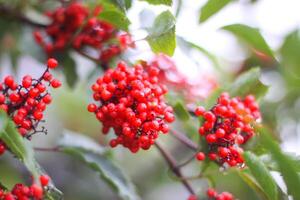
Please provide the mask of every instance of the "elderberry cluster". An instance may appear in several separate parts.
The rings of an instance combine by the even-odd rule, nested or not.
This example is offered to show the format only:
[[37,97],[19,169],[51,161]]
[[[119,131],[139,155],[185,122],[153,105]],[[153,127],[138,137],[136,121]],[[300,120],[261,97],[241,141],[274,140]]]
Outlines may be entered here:
[[[37,129],[38,125],[43,119],[43,113],[46,109],[47,105],[51,103],[52,99],[51,95],[47,92],[47,87],[50,86],[54,88],[57,88],[61,86],[61,82],[53,77],[51,73],[50,74],[50,69],[53,69],[57,67],[58,63],[54,58],[50,58],[47,63],[47,67],[43,74],[40,78],[36,79],[33,78],[29,75],[24,76],[21,84],[17,84],[17,83],[12,76],[5,76],[3,83],[0,83],[0,109],[6,111],[8,115],[14,122],[19,131],[20,134],[28,139],[34,134],[40,132],[48,133],[44,127],[40,130]],[[6,149],[5,143],[0,140],[0,155],[4,153]]]
[[27,186],[21,183],[16,184],[11,191],[7,191],[6,189],[1,189],[0,187],[0,200],[42,200],[45,193],[47,189],[50,179],[47,175],[41,175],[40,178],[40,185],[34,183],[30,186]]
[[[209,200],[234,200],[234,196],[231,193],[227,192],[223,192],[219,194],[218,194],[216,190],[212,188],[209,188],[206,193]],[[195,195],[190,195],[188,199],[189,200],[199,200],[199,198]]]
[[133,45],[130,34],[118,31],[113,25],[107,22],[97,19],[97,17],[102,11],[102,7],[98,6],[92,11],[86,6],[78,2],[74,2],[65,7],[60,7],[52,12],[48,12],[47,15],[52,19],[52,23],[45,28],[45,32],[48,37],[44,39],[42,31],[34,31],[34,36],[37,43],[41,45],[49,56],[51,56],[55,53],[64,51],[70,45],[75,49],[80,49],[83,47],[93,47],[99,54],[99,59],[103,64],[107,64],[112,58],[122,53],[124,50]]
[[[246,143],[254,134],[254,125],[260,117],[259,107],[253,95],[248,95],[243,99],[239,97],[230,98],[230,97],[227,93],[223,93],[219,98],[217,103],[211,110],[207,111],[202,107],[195,108],[195,115],[204,117],[204,123],[199,129],[199,134],[205,137],[209,147],[208,157],[213,160],[221,164],[227,163],[231,166],[242,166],[244,162],[241,154],[242,150],[239,146]],[[204,160],[206,155],[202,152],[197,154],[197,160]]]
[[90,112],[94,112],[98,120],[102,122],[104,134],[108,133],[109,129],[113,128],[117,138],[110,140],[110,146],[114,147],[120,144],[129,149],[134,153],[138,151],[141,148],[145,150],[149,149],[151,145],[153,145],[160,132],[167,133],[169,129],[167,123],[170,123],[174,121],[173,109],[165,103],[163,95],[167,93],[167,89],[164,85],[160,85],[158,79],[159,69],[148,65],[147,63],[136,64],[133,68],[129,68],[124,62],[120,62],[115,70],[110,69],[105,72],[104,76],[97,79],[96,83],[92,85],[92,89],[94,92],[94,100],[99,102],[99,105],[93,104],[88,104],[88,109]]

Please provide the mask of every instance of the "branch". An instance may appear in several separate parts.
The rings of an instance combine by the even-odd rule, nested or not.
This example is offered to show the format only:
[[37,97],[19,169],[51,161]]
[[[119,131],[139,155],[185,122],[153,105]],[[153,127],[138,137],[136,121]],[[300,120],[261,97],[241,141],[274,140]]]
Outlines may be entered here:
[[177,168],[177,164],[176,161],[172,155],[163,149],[161,145],[156,141],[155,145],[169,166],[172,171],[179,179],[185,187],[191,194],[195,194],[195,192],[191,186],[188,182],[189,181],[185,180],[179,168]]
[[35,27],[39,27],[43,28],[47,26],[46,25],[35,22],[22,15],[19,10],[14,10],[10,8],[4,6],[0,6],[0,16],[7,17],[18,20],[22,22]]
[[34,150],[37,151],[52,152],[60,152],[61,150],[57,147],[48,148],[40,147],[34,147]]
[[199,150],[198,149],[198,145],[191,140],[185,135],[173,129],[170,130],[170,131],[174,137],[188,147],[195,151]]
[[99,59],[93,57],[78,49],[75,49],[76,52],[86,58],[100,65],[103,70],[106,71],[108,68],[108,66],[103,64]]

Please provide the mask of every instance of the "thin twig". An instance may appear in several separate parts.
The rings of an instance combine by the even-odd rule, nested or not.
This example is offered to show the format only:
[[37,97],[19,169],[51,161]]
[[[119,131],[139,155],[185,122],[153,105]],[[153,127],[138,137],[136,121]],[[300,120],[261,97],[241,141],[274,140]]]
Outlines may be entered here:
[[199,150],[198,149],[198,145],[191,140],[185,135],[173,129],[170,130],[170,131],[174,137],[188,147],[195,151]]
[[178,165],[177,164],[177,168],[181,168],[185,166],[195,159],[195,156],[197,155],[194,155],[182,163]]
[[60,149],[57,147],[48,148],[44,147],[34,147],[34,150],[37,151],[52,152],[60,152]]
[[108,68],[108,66],[102,63],[101,62],[100,60],[96,58],[91,56],[84,52],[78,49],[75,49],[76,52],[86,58],[100,65],[103,70],[106,71]]
[[177,164],[176,161],[172,155],[162,148],[162,146],[157,142],[156,141],[155,145],[167,163],[174,174],[179,178],[182,183],[191,194],[195,194],[195,192],[191,186],[188,182],[189,181],[185,180],[179,168],[177,168]]

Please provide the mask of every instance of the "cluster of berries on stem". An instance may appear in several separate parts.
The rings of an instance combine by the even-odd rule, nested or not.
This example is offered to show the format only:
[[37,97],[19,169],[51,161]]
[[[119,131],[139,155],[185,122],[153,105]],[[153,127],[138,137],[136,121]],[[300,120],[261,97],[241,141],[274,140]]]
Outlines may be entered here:
[[[28,139],[34,134],[40,132],[47,133],[46,129],[42,126],[41,130],[37,129],[39,124],[43,119],[43,113],[46,109],[47,105],[51,103],[52,99],[51,95],[47,92],[47,87],[57,88],[61,86],[61,82],[53,77],[50,71],[58,66],[58,62],[54,59],[50,58],[47,63],[47,67],[46,69],[40,78],[36,79],[28,75],[24,76],[21,85],[17,83],[12,76],[8,76],[4,77],[3,83],[0,83],[0,109],[4,110],[13,121],[18,129],[20,134]],[[6,149],[5,143],[0,140],[0,155],[4,153]]]
[[[242,157],[242,150],[239,145],[245,144],[254,134],[254,125],[260,118],[260,114],[259,107],[253,95],[248,95],[243,99],[239,97],[230,98],[229,93],[222,93],[218,99],[217,104],[212,109],[207,111],[201,106],[196,108],[195,115],[204,117],[204,122],[199,129],[199,134],[204,137],[209,147],[208,158],[222,164],[226,163],[230,166],[243,166],[244,161]],[[196,156],[198,160],[204,160],[206,155],[202,152],[199,152]]]
[[[227,192],[223,192],[219,194],[218,194],[216,190],[212,188],[209,188],[206,193],[209,200],[234,200],[234,196],[231,193]],[[190,195],[188,199],[189,200],[199,200],[199,198],[195,195]]]
[[39,31],[34,31],[34,36],[37,43],[41,45],[49,56],[53,56],[54,53],[58,53],[64,51],[70,46],[77,50],[81,49],[83,47],[93,47],[99,54],[99,58],[97,58],[102,64],[106,64],[114,57],[120,54],[130,46],[134,46],[131,38],[128,33],[118,31],[112,24],[98,19],[97,16],[101,13],[103,8],[101,6],[97,6],[94,10],[90,11],[88,7],[78,2],[74,2],[65,7],[60,7],[52,12],[47,12],[48,17],[52,19],[52,23],[45,28],[45,32],[48,38],[44,37],[43,32]]
[[117,138],[110,140],[110,147],[115,147],[120,144],[129,149],[135,153],[141,148],[145,150],[150,148],[154,143],[160,133],[168,133],[169,128],[167,123],[170,123],[174,121],[173,109],[165,103],[163,95],[167,93],[167,89],[164,85],[160,85],[158,79],[159,69],[151,66],[144,62],[137,64],[131,68],[127,66],[125,62],[119,62],[117,68],[113,70],[111,69],[107,70],[103,76],[97,79],[96,83],[92,85],[93,95],[94,100],[100,103],[97,105],[93,103],[88,105],[88,110],[96,115],[97,119],[103,123],[103,134],[108,133],[109,129],[113,128]]
[[0,200],[42,200],[44,195],[47,190],[48,185],[50,181],[50,180],[49,176],[45,175],[41,175],[39,179],[40,179],[40,184],[33,183],[31,186],[27,186],[21,183],[16,184],[11,191],[7,191],[6,189],[0,188]]

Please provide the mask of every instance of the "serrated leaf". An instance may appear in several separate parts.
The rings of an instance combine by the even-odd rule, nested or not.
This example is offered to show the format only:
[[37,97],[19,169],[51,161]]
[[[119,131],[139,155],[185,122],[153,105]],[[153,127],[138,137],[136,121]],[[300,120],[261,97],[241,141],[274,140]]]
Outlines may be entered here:
[[76,69],[76,64],[74,59],[67,53],[63,56],[62,62],[63,68],[63,72],[65,76],[67,84],[72,88],[74,87],[78,79],[78,75]]
[[113,4],[103,2],[102,4],[103,10],[97,17],[102,20],[110,23],[116,27],[123,30],[128,31],[128,27],[130,24],[130,22],[125,13]]
[[176,46],[175,25],[175,19],[173,15],[168,11],[164,11],[158,16],[156,18],[152,26],[148,31],[149,34],[146,39],[148,42],[153,52],[156,53],[162,52],[168,55],[172,56],[174,53]]
[[[83,138],[83,136],[70,135],[66,136],[66,134],[59,143],[59,147],[63,152],[72,156],[80,160],[89,166],[93,170],[99,173],[100,177],[105,181],[116,191],[117,191],[119,195],[122,199],[135,200],[140,199],[136,193],[135,189],[133,185],[116,165],[103,154],[105,153],[99,150],[95,151],[95,145],[96,143],[89,139],[84,139],[84,144],[80,145],[80,140],[77,138]],[[92,148],[89,148],[89,144],[88,146],[87,143],[91,144]],[[103,149],[98,144],[97,150],[98,148]],[[75,143],[72,142],[75,141]]]
[[[23,139],[16,128],[14,122],[10,120],[8,120],[7,125],[4,130],[0,136],[0,138],[6,145],[9,149],[26,167],[31,173],[38,184],[39,180],[40,175],[45,174],[44,170],[41,168],[35,159],[33,150],[29,142]],[[49,185],[49,191],[46,193],[50,200],[51,198],[54,200],[62,199],[62,194],[52,183],[50,184]],[[3,118],[7,114],[2,110],[1,109],[0,114],[1,118]]]
[[231,2],[231,0],[208,0],[204,6],[203,5],[200,11],[200,22],[204,22],[205,21],[215,14],[217,13],[223,8]]
[[178,101],[178,103],[177,101],[173,107],[176,114],[179,119],[183,121],[188,121],[190,119],[190,115],[189,113],[181,102]]
[[267,196],[269,200],[277,200],[278,198],[278,192],[276,183],[269,171],[260,159],[254,154],[250,152],[245,152],[243,155],[244,158],[247,166],[248,166],[251,172],[251,173],[255,178]]
[[267,93],[268,89],[269,88],[265,85],[259,80],[260,76],[260,69],[258,68],[253,68],[238,76],[237,78],[228,89],[229,93],[233,96],[246,96],[247,94],[251,94],[255,96],[258,99],[262,97]]
[[263,144],[265,148],[269,150],[272,156],[272,157],[278,166],[281,174],[282,175],[287,187],[288,193],[289,194],[296,200],[296,199],[300,199],[300,192],[299,188],[300,184],[300,177],[292,160],[282,152],[279,145],[272,139],[270,135],[271,135],[270,131],[266,128],[258,128],[257,130],[260,134],[261,139]]
[[274,56],[272,51],[261,34],[258,29],[246,25],[240,24],[232,24],[234,25],[229,25],[222,28],[222,29],[230,32],[234,34],[234,35],[242,40],[248,44],[254,51],[265,54],[265,55],[270,57],[274,59]]
[[149,3],[149,4],[158,5],[162,5],[160,4],[171,6],[172,4],[172,0],[142,0],[140,1],[145,1]]

